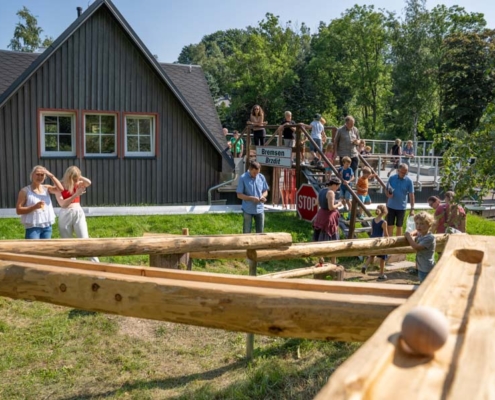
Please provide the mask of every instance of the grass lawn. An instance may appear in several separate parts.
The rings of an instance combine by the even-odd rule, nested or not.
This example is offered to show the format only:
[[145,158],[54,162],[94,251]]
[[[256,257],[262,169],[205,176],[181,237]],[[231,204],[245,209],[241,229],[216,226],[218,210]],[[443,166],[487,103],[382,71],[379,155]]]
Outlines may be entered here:
[[[88,312],[48,304],[11,299],[0,297],[0,399],[239,399],[306,399],[314,397],[334,370],[360,346],[356,343],[325,342],[255,336],[255,359],[251,362],[245,361],[245,334],[176,324]],[[148,232],[181,233],[182,228],[187,227],[192,235],[241,233],[242,223],[240,214],[214,214],[216,215],[117,217],[101,217],[87,218],[91,237],[136,237]],[[308,242],[311,236],[311,227],[307,222],[301,221],[292,213],[267,213],[265,226],[267,232],[291,232],[294,242]],[[203,261],[194,260],[193,270],[239,274],[248,274],[248,267],[244,262],[228,260]],[[309,258],[305,259],[260,263],[258,274],[311,265],[317,260]],[[25,231],[17,219],[0,219],[0,239],[22,239]],[[495,235],[495,223],[470,214],[468,221],[468,234]],[[148,263],[148,256],[102,257],[103,262],[143,265]],[[338,260],[349,269],[357,271],[359,263],[356,258]],[[59,236],[55,227],[54,238]]]

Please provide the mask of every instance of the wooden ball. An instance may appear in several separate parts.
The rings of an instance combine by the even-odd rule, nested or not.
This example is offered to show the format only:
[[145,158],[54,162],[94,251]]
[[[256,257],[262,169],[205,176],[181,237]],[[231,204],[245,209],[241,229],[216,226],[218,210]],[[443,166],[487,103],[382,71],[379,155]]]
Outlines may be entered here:
[[443,346],[447,340],[449,332],[449,324],[447,319],[444,314],[435,308],[424,306],[418,306],[405,315],[402,325],[401,337],[406,346],[405,350],[415,354],[431,356],[437,350]]

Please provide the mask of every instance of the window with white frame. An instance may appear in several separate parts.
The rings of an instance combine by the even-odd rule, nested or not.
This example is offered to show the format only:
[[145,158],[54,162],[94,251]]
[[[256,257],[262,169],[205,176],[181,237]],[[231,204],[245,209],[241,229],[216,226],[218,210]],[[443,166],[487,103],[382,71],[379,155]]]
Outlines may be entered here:
[[84,115],[84,128],[85,136],[84,140],[86,156],[111,156],[117,154],[116,136],[117,128],[117,116],[114,114],[90,114],[88,113]]
[[147,115],[126,115],[125,120],[125,156],[155,156],[155,130],[156,120],[155,116]]
[[41,120],[40,123],[41,156],[76,156],[76,114],[72,112],[58,112],[41,112],[40,115]]

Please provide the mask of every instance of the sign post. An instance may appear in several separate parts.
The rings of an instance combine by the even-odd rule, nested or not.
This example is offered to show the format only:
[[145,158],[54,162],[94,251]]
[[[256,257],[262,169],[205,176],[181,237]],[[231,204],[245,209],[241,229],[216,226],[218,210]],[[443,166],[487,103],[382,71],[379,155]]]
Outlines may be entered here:
[[296,194],[296,208],[299,215],[302,219],[312,222],[316,216],[318,209],[318,194],[312,185],[307,184],[303,184],[298,190]]

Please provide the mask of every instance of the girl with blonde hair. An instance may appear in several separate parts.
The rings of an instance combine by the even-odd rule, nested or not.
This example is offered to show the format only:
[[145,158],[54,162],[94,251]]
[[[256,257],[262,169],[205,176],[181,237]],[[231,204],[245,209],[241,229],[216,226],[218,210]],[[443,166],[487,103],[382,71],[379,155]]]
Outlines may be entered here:
[[[89,238],[88,230],[84,212],[80,204],[80,196],[86,192],[86,188],[91,185],[91,181],[87,178],[82,176],[80,169],[75,166],[70,166],[65,172],[62,181],[63,188],[57,195],[57,200],[61,208],[58,223],[61,238],[72,238],[75,232],[76,238]],[[98,257],[91,257],[91,261],[95,262],[99,262]]]

